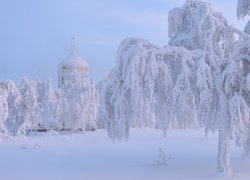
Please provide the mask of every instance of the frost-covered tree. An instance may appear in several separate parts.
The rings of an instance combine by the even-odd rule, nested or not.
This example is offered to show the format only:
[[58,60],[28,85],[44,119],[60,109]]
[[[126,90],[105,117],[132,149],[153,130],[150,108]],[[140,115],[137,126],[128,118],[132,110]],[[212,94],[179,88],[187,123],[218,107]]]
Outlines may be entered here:
[[[121,99],[118,98],[117,101],[121,101],[121,108],[120,106],[116,113],[118,119],[129,118],[124,116],[130,116],[131,121],[131,125],[135,127],[141,127],[146,126],[151,127],[155,127],[155,116],[153,112],[153,108],[152,103],[153,99],[154,79],[156,79],[157,73],[154,69],[158,68],[157,61],[152,60],[154,59],[154,54],[149,52],[155,52],[153,51],[160,48],[155,45],[152,45],[145,41],[141,41],[137,39],[125,39],[121,44],[119,48],[117,57],[116,61],[118,66],[115,73],[116,73],[117,82],[118,87],[114,88],[121,94],[117,94]],[[148,51],[145,51],[145,46],[147,46]],[[128,111],[123,113],[122,111]]]
[[208,130],[219,130],[218,171],[220,174],[227,175],[231,174],[230,159],[230,140],[232,133],[232,125],[229,114],[227,113],[228,99],[223,83],[223,75],[221,75],[226,60],[231,58],[235,43],[234,36],[227,21],[220,13],[214,12],[209,3],[196,0],[187,0],[183,7],[172,10],[169,14],[169,43],[170,47],[161,48],[144,40],[132,39],[127,39],[122,42],[118,50],[117,60],[117,64],[108,77],[102,85],[101,96],[101,104],[104,109],[102,112],[104,118],[107,123],[107,129],[109,134],[114,140],[118,140],[122,138],[128,138],[129,131],[129,127],[138,122],[144,122],[145,119],[150,118],[151,122],[155,122],[157,127],[163,128],[164,133],[169,125],[177,125],[178,127],[185,128],[199,124],[200,126],[205,127],[207,135]]
[[213,73],[212,69],[209,65],[206,60],[206,55],[203,55],[201,59],[196,63],[196,86],[195,84],[196,90],[195,96],[196,101],[197,111],[197,118],[199,119],[199,123],[201,127],[205,127],[205,133],[207,137],[207,135],[209,130],[213,130],[214,131],[217,129],[218,119],[216,118],[217,114],[218,104],[217,92],[215,88],[214,74]]
[[107,122],[105,118],[105,111],[106,113],[104,106],[105,108],[105,104],[101,104],[104,103],[104,99],[101,97],[104,97],[105,93],[105,86],[109,78],[107,77],[105,78],[103,79],[105,80],[100,81],[96,86],[97,92],[98,90],[99,100],[99,106],[97,114],[97,128],[100,129],[106,129],[106,122]]
[[67,109],[68,114],[65,119],[64,124],[66,129],[70,129],[73,131],[80,129],[84,131],[87,130],[91,130],[96,128],[96,120],[98,104],[98,94],[92,82],[88,77],[87,75],[76,72],[72,72],[74,73],[69,74],[67,79],[65,81],[63,88],[64,95],[67,101],[68,102],[64,104]]
[[6,127],[11,134],[15,136],[18,128],[19,115],[20,113],[19,107],[21,99],[21,95],[18,89],[14,83],[14,82],[10,80],[7,80],[2,82],[2,86],[4,86],[8,93],[7,101],[8,105],[8,117],[5,124],[6,126]]
[[62,130],[65,128],[73,130],[83,129],[83,131],[88,130],[92,130],[96,128],[96,118],[98,106],[98,94],[92,82],[86,74],[76,72],[68,74],[64,84],[63,89],[54,90],[51,79],[46,83],[38,81],[32,81],[25,77],[22,78],[18,87],[11,81],[0,81],[1,99],[1,115],[0,132],[6,135],[9,131],[19,139],[24,139],[28,131],[32,130],[36,130],[40,128],[49,130],[53,129],[58,130]]
[[165,62],[169,61],[169,64],[171,69],[173,82],[174,84],[172,90],[172,95],[171,95],[173,111],[173,115],[175,116],[175,120],[178,124],[180,128],[185,128],[192,127],[197,124],[196,112],[195,107],[195,87],[194,89],[195,81],[195,63],[203,56],[198,52],[193,52],[181,47],[180,48],[174,47],[170,47],[169,50],[174,52],[174,59],[165,55]]
[[237,14],[238,18],[243,18],[248,15],[250,15],[250,0],[238,0],[237,9]]
[[173,82],[171,74],[170,66],[163,61],[162,62],[161,56],[158,55],[157,59],[158,63],[158,74],[155,80],[154,91],[154,101],[153,101],[155,109],[155,115],[157,122],[156,126],[162,129],[165,137],[169,126],[174,126],[173,120],[172,122],[173,117],[173,113],[172,115],[173,110],[172,105],[172,100],[171,96],[172,92]]
[[[102,119],[101,121],[105,126],[109,135],[113,140],[118,139],[122,139],[124,136],[124,134],[128,136],[129,126],[128,122],[124,122],[124,124],[121,124],[120,119],[116,119],[117,115],[116,113],[115,115],[115,108],[119,108],[120,107],[115,107],[117,94],[115,93],[118,93],[117,88],[119,82],[118,77],[116,74],[115,70],[112,70],[109,74],[107,78],[102,82],[101,89],[99,89],[100,102],[99,103],[99,112],[98,117]],[[127,112],[130,113],[132,112]]]
[[68,113],[69,105],[69,103],[62,90],[59,90],[58,94],[59,96],[58,95],[58,100],[57,104],[56,111],[59,121],[59,129],[65,129],[65,122],[67,122],[70,116],[70,113]]
[[1,138],[7,135],[8,133],[7,129],[5,127],[5,123],[7,119],[8,115],[8,101],[7,103],[8,96],[8,92],[5,86],[5,83],[0,81],[0,138]]
[[232,52],[232,45],[234,42],[234,38],[233,33],[228,29],[229,25],[227,21],[222,14],[214,11],[212,7],[209,3],[197,0],[187,0],[182,8],[175,8],[169,12],[168,20],[169,44],[171,46],[181,46],[191,50],[197,49],[201,49],[207,53],[206,56],[207,62],[211,67],[215,67],[218,65],[216,63],[222,58],[229,57]]
[[[130,126],[135,127],[141,127],[146,126],[155,127],[155,115],[153,111],[153,98],[154,80],[156,77],[156,72],[153,70],[157,68],[157,61],[154,61],[154,54],[148,54],[153,51],[160,48],[145,41],[137,39],[126,39],[121,44],[119,48],[116,62],[117,62],[116,68],[111,71],[107,79],[103,82],[102,89],[100,93],[100,106],[104,109],[103,116],[106,122],[106,127],[110,137],[115,140],[119,140],[123,138],[128,138]],[[147,45],[148,51],[144,50]]]
[[42,127],[46,128],[48,130],[58,130],[62,129],[62,124],[59,120],[58,107],[58,102],[52,102],[48,100],[47,100],[43,103],[42,110],[42,117],[43,115],[42,122]]
[[[218,155],[218,173],[221,175],[231,176],[232,172],[230,160],[230,155],[231,157],[230,151],[232,132],[233,126],[229,113],[229,106],[228,102],[231,97],[232,97],[233,93],[233,89],[237,88],[237,84],[238,82],[236,77],[234,76],[237,76],[237,71],[230,66],[229,66],[221,73],[223,74],[219,76],[217,83],[217,89],[219,93],[219,97],[218,116],[219,120],[218,127],[219,134]],[[230,64],[233,66],[236,64]]]
[[196,93],[195,91],[197,110],[198,116],[198,120],[203,127],[204,125],[207,135],[208,129],[216,130],[218,127],[219,135],[218,162],[218,174],[229,175],[231,174],[230,160],[230,146],[231,122],[227,112],[228,100],[224,90],[220,85],[223,79],[221,76],[221,69],[223,69],[222,65],[226,59],[231,58],[235,43],[234,36],[226,19],[219,12],[214,12],[210,4],[208,3],[196,0],[187,0],[182,8],[177,8],[169,12],[169,35],[170,39],[169,44],[172,46],[183,46],[190,50],[197,49],[201,49],[203,53],[203,57],[196,63],[196,85],[195,83]]
[[[249,134],[250,130],[250,89],[249,85],[250,71],[250,60],[249,56],[250,48],[249,46],[250,42],[250,35],[248,38],[246,35],[242,36],[243,32],[239,33],[240,37],[239,41],[237,44],[237,48],[235,51],[234,55],[230,60],[226,67],[227,77],[228,77],[225,85],[226,91],[229,97],[229,112],[230,116],[234,129],[233,128],[236,138],[236,145],[243,146],[245,151],[244,153],[247,157],[250,153],[250,143],[249,145],[250,138]],[[250,34],[250,23],[248,23],[244,29],[244,33]]]
[[226,58],[230,57],[235,43],[233,32],[229,30],[229,25],[226,19],[219,13],[214,11],[209,3],[195,0],[187,0],[183,7],[174,9],[169,12],[169,39],[170,37],[169,45],[174,46],[181,46],[191,50],[198,49],[202,49],[202,58],[196,62],[196,86],[195,84],[196,92],[195,91],[198,116],[200,124],[206,127],[206,135],[209,129],[216,130],[219,119],[216,117],[219,104],[219,93],[216,86],[218,80],[216,80],[221,71],[220,68],[221,61]]
[[62,129],[62,122],[60,121],[59,106],[59,98],[57,94],[58,94],[54,89],[51,78],[49,79],[47,83],[42,83],[41,86],[42,84],[41,92],[39,93],[41,97],[40,96],[41,110],[41,115],[42,117],[39,123],[42,128],[47,128],[45,129],[50,130],[52,129],[57,130]]
[[28,130],[32,129],[37,126],[36,116],[38,112],[37,112],[39,109],[39,105],[37,101],[38,97],[36,86],[35,82],[28,79],[28,77],[23,77],[20,82],[19,87],[19,88],[21,95],[21,100],[19,108],[20,115],[19,120],[17,134],[18,138],[24,138]]
[[100,95],[100,105],[103,109],[102,116],[104,117],[109,135],[114,140],[118,140],[129,137],[129,127],[141,127],[145,126],[156,127],[163,129],[164,135],[169,125],[184,128],[190,127],[197,124],[195,115],[194,92],[194,73],[195,63],[200,57],[200,53],[187,50],[181,47],[169,47],[161,48],[145,40],[132,38],[126,38],[121,44],[118,50],[117,61],[117,65],[110,73],[108,77],[102,84],[102,89]]

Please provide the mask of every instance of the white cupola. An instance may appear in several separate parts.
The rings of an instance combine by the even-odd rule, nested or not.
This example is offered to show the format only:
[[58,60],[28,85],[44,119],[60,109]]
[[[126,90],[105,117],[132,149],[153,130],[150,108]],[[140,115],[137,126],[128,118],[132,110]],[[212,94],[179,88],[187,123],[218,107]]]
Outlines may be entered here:
[[83,58],[80,57],[77,53],[75,45],[75,38],[72,38],[72,46],[70,54],[59,64],[58,77],[58,87],[61,88],[67,77],[70,73],[77,72],[81,73],[85,75],[88,73],[88,65]]

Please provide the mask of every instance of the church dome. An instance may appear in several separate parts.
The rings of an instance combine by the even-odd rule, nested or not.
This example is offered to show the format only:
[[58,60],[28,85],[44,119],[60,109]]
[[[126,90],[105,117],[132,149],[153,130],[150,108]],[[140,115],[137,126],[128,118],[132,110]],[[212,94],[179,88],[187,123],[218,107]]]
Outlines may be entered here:
[[88,66],[84,59],[79,56],[79,55],[74,52],[71,52],[68,57],[67,57],[60,63],[62,70],[67,70],[71,71],[76,70],[77,72],[81,72],[86,73],[88,72]]
[[72,49],[70,53],[60,64],[61,70],[64,71],[72,72],[75,71],[83,73],[87,73],[89,68],[88,69],[88,65],[85,60],[78,55],[75,49],[75,40],[73,37],[72,42]]
[[76,72],[80,73],[84,75],[87,75],[89,69],[88,65],[85,60],[78,55],[75,49],[75,38],[73,38],[72,41],[72,48],[70,53],[59,65],[59,72],[58,70],[59,76],[58,75],[59,80],[58,83],[59,88],[61,88],[65,81],[71,73]]

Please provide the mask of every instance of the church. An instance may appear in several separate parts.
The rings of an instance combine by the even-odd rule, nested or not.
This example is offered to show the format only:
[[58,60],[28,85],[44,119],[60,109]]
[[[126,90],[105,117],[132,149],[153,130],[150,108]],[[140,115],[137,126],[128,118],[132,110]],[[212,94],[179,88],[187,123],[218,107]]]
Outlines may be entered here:
[[[58,66],[58,88],[54,89],[51,78],[46,82],[37,81],[38,102],[42,105],[44,112],[40,115],[43,116],[38,124],[38,131],[47,131],[47,129],[55,129],[60,130],[65,128],[70,129],[70,126],[67,126],[67,124],[71,123],[71,119],[77,119],[69,116],[70,113],[73,113],[73,110],[69,110],[76,104],[80,105],[81,111],[85,112],[84,108],[85,109],[91,107],[95,107],[95,105],[90,105],[93,103],[97,103],[98,96],[94,86],[88,76],[89,67],[85,60],[77,53],[75,42],[75,38],[72,38],[72,42],[71,49],[67,57],[60,62]],[[77,92],[72,92],[70,89],[68,93],[66,82],[77,83],[77,86],[73,86],[79,88]],[[95,127],[95,122],[85,120],[85,127],[91,127],[87,129],[92,129]],[[72,76],[76,73],[81,76],[81,83],[72,81]],[[59,111],[66,111],[68,115],[58,116]],[[62,104],[65,97],[68,103],[67,107]],[[85,105],[82,105],[80,101],[83,97]],[[81,98],[79,98],[78,95],[82,93]],[[83,93],[83,89],[85,91],[89,93]],[[73,96],[68,98],[67,95]],[[94,111],[89,110],[90,113]],[[82,90],[82,86],[85,86]],[[93,123],[94,125],[88,125]],[[87,95],[86,97],[83,95]],[[80,119],[84,119],[83,117]]]
[[47,83],[41,82],[42,81],[37,81],[37,85],[38,95],[39,96],[38,100],[41,104],[42,100],[44,100],[52,102],[56,102],[58,100],[59,96],[58,94],[63,85],[68,78],[72,73],[77,72],[84,76],[87,76],[88,74],[89,69],[88,65],[84,59],[78,54],[76,49],[75,38],[72,38],[71,50],[70,51],[69,55],[59,63],[58,68],[58,87],[59,89],[55,90],[52,83],[52,79],[50,77]]

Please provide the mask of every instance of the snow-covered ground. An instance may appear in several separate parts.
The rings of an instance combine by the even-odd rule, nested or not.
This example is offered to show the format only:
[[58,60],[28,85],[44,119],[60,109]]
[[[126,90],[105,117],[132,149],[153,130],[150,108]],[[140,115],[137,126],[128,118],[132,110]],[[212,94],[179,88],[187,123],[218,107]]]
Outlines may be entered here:
[[[210,134],[208,138],[204,137],[203,130],[199,129],[187,130],[169,130],[166,138],[162,137],[162,132],[154,129],[132,129],[130,138],[128,142],[124,142],[114,143],[108,138],[105,130],[100,130],[83,134],[65,135],[58,136],[39,134],[36,136],[29,136],[27,141],[21,142],[12,141],[2,142],[0,145],[0,180],[7,180],[18,179],[23,180],[57,180],[93,180],[128,179],[145,180],[150,179],[154,180],[163,179],[208,179],[221,179],[216,176],[217,142],[217,136]],[[241,155],[241,149],[232,144],[232,164],[235,175],[232,179],[237,179],[250,180],[250,160],[244,160]],[[172,157],[168,162],[166,167],[157,166],[155,162],[159,157],[159,146],[163,149],[167,155]]]

